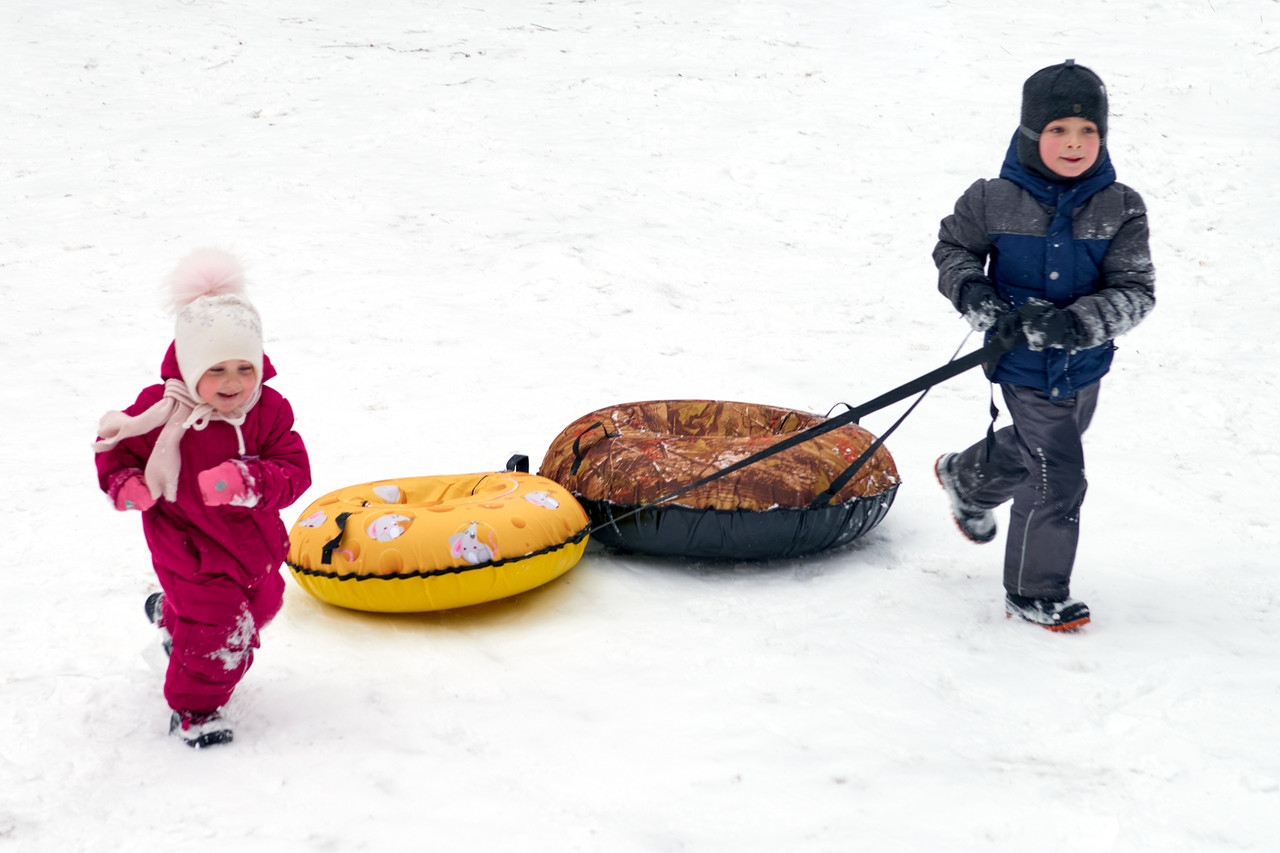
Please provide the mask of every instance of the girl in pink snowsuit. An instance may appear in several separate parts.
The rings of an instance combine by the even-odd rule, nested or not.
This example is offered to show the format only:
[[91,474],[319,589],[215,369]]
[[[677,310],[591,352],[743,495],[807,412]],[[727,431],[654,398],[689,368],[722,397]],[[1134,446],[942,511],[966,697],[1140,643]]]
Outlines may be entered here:
[[279,511],[296,501],[310,485],[309,461],[303,442],[294,431],[291,405],[275,390],[262,385],[276,373],[262,351],[261,323],[255,308],[243,297],[243,273],[231,255],[207,249],[185,259],[169,279],[178,313],[174,340],[161,366],[162,383],[145,388],[130,408],[103,416],[95,449],[99,482],[117,510],[142,510],[143,529],[163,594],[147,599],[147,614],[172,640],[164,694],[172,710],[170,731],[194,748],[231,741],[231,730],[218,714],[251,664],[261,630],[282,606],[284,582],[279,569],[288,549],[288,536]]

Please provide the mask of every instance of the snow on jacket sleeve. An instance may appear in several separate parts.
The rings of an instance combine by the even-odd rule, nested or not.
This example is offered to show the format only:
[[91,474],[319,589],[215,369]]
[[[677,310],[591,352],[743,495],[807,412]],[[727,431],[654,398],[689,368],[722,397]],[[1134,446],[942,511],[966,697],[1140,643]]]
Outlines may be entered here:
[[[257,457],[243,460],[253,482],[253,490],[260,498],[255,508],[267,510],[280,510],[292,504],[310,487],[311,481],[308,455],[301,437],[294,430],[294,416],[291,406],[285,398],[273,392],[274,403],[261,407],[265,420]],[[272,390],[264,388],[264,403],[267,391]]]
[[1100,264],[1101,283],[1097,292],[1077,298],[1067,309],[1076,316],[1087,338],[1078,345],[1082,349],[1097,346],[1129,331],[1146,317],[1155,305],[1155,275],[1150,253],[1147,216],[1145,206],[1139,194],[1126,186],[1123,193],[1118,195],[1117,208],[1112,215],[1120,223]]
[[959,310],[965,284],[971,281],[986,279],[986,261],[993,244],[986,225],[985,204],[985,188],[988,181],[981,179],[970,186],[957,202],[953,213],[942,220],[938,241],[933,252],[933,258],[939,270],[938,290]]

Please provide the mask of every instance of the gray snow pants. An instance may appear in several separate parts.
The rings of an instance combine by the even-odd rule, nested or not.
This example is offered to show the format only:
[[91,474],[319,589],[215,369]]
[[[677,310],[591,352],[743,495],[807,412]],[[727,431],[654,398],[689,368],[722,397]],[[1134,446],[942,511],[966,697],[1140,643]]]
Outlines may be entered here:
[[989,459],[985,438],[960,453],[954,469],[963,497],[979,507],[992,508],[1012,499],[1004,565],[1005,591],[1021,596],[1058,599],[1067,598],[1079,535],[1079,513],[1086,491],[1082,436],[1090,423],[1097,404],[1099,384],[1093,384],[1070,399],[1056,400],[1035,389],[1002,384],[1002,391],[1013,425],[997,431]]

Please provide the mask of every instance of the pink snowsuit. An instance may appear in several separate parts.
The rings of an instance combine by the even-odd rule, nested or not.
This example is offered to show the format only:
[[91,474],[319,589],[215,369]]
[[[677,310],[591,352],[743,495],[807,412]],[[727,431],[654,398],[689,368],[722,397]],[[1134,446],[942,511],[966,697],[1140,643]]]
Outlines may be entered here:
[[[161,499],[143,514],[143,529],[165,600],[161,624],[172,633],[173,643],[164,689],[169,706],[177,711],[207,714],[223,706],[253,661],[253,649],[259,647],[259,630],[277,614],[283,602],[284,580],[279,569],[288,551],[288,534],[278,512],[297,500],[310,485],[309,461],[302,439],[293,431],[294,417],[287,399],[263,385],[260,398],[241,426],[246,451],[241,458],[234,425],[215,419],[204,430],[187,429],[180,442],[180,472],[176,502]],[[142,471],[161,431],[125,439],[96,457],[100,486],[114,502],[123,483]],[[256,506],[206,506],[197,481],[197,474],[234,458],[245,464],[258,500]],[[125,414],[138,415],[163,397],[163,384],[146,387]],[[181,378],[172,344],[162,364],[162,379]],[[272,379],[276,372],[264,355],[262,382]]]

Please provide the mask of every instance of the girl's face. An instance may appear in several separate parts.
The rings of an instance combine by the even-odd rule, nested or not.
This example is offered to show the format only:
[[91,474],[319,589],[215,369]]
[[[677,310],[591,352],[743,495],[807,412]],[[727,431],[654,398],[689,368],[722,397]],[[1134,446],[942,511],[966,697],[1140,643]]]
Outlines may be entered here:
[[1039,142],[1039,152],[1041,160],[1055,174],[1068,178],[1075,178],[1087,171],[1096,163],[1100,148],[1098,129],[1094,122],[1077,117],[1069,117],[1051,121],[1043,130]]
[[197,396],[221,414],[226,415],[248,401],[257,383],[257,376],[253,364],[247,361],[234,359],[221,362],[209,368],[203,375],[197,385]]

